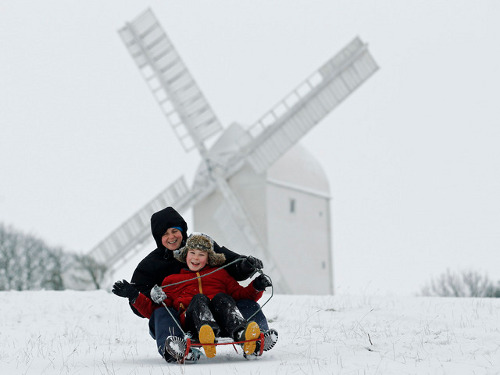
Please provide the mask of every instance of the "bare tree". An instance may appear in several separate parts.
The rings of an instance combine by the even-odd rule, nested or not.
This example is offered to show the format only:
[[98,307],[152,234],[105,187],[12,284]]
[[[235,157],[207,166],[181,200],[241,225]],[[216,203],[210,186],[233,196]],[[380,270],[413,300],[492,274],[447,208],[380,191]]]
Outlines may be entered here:
[[49,247],[45,242],[34,236],[25,234],[10,227],[0,224],[0,290],[30,290],[43,289],[60,290],[64,289],[64,283],[62,277],[63,270],[67,263],[65,260],[65,255],[62,249]]
[[455,297],[500,297],[500,285],[498,282],[496,287],[487,275],[483,275],[475,271],[469,270],[458,272],[452,272],[448,269],[447,271],[436,278],[432,279],[429,283],[422,288],[421,295],[426,296]]
[[42,240],[32,235],[28,235],[0,223],[0,290],[35,290],[39,289],[62,290],[68,286],[77,289],[100,289],[108,267],[97,262],[92,258],[86,255],[67,254],[61,247],[50,247]]
[[12,267],[14,262],[15,262],[18,245],[18,234],[7,228],[2,224],[0,224],[0,290],[8,290],[13,289],[14,281],[14,272],[12,272]]
[[64,280],[63,275],[70,267],[71,257],[60,248],[54,248],[49,251],[46,258],[46,263],[45,268],[47,271],[44,275],[43,286],[44,284],[45,289],[57,290],[61,290],[65,289],[65,284]]
[[95,259],[88,255],[73,255],[73,262],[71,270],[72,274],[72,279],[76,284],[75,286],[83,289],[87,289],[91,288],[100,289],[105,278],[107,267],[106,265],[98,262]]

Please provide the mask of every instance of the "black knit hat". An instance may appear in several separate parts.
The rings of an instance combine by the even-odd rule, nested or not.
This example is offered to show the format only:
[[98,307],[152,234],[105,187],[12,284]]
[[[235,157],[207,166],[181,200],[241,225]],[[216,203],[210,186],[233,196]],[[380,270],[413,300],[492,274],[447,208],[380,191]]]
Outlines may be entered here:
[[188,227],[186,222],[183,218],[173,207],[167,207],[155,213],[151,217],[151,229],[152,235],[159,249],[160,248],[165,248],[162,242],[162,237],[169,228],[176,227],[180,227],[182,231],[183,240],[181,246],[184,244],[187,238],[187,233]]

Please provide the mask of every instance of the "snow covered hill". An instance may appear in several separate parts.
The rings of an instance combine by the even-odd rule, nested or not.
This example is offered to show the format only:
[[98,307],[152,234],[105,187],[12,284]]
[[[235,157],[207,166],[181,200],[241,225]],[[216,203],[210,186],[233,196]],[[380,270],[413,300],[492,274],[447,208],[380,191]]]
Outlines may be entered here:
[[195,365],[167,365],[156,352],[155,343],[148,335],[147,321],[132,314],[125,300],[104,291],[83,292],[69,291],[42,291],[38,292],[0,292],[0,374],[219,374],[500,374],[500,299],[453,299],[408,297],[350,296],[274,296],[264,308],[271,325],[279,331],[280,339],[275,348],[256,359],[246,360],[230,346],[218,347],[218,355],[212,359],[203,358]]

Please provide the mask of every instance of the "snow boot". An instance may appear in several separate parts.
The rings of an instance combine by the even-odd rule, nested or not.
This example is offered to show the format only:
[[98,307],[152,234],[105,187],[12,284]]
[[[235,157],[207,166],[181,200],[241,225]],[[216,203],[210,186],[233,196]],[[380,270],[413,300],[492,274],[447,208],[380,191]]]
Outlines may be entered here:
[[216,346],[214,345],[215,341],[215,335],[213,330],[211,326],[207,324],[201,326],[198,336],[200,344],[202,344],[205,354],[207,358],[211,358],[215,357],[216,353]]
[[[174,360],[178,361],[182,361],[186,352],[187,344],[186,340],[180,337],[176,336],[168,336],[165,343],[165,352],[171,355]],[[169,362],[168,360],[167,358],[167,362]]]
[[[264,336],[264,344],[263,351],[267,351],[272,349],[274,347],[278,340],[278,333],[274,328],[273,330],[272,328],[267,331],[263,332]],[[256,348],[253,354],[256,356],[260,356],[260,350],[261,342],[259,339],[256,343]]]
[[278,332],[274,329],[272,328],[265,332],[264,333],[264,351],[268,351],[274,347],[278,340]]
[[256,349],[256,342],[255,340],[259,338],[260,334],[260,329],[257,323],[252,321],[247,324],[245,329],[240,333],[237,341],[241,341],[254,340],[252,341],[244,342],[242,346],[243,348],[244,355],[250,355],[254,353]]

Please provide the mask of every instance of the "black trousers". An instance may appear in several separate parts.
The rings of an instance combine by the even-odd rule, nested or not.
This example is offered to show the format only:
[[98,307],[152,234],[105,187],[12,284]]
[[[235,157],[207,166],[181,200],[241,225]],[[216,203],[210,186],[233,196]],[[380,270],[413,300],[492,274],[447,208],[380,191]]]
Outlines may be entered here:
[[186,329],[193,334],[193,338],[197,338],[198,333],[201,327],[205,324],[211,325],[216,337],[230,337],[238,341],[238,334],[246,325],[246,321],[237,307],[235,301],[231,296],[224,293],[218,293],[211,301],[206,295],[200,294],[195,295],[191,301],[186,311],[186,317],[185,321]]

